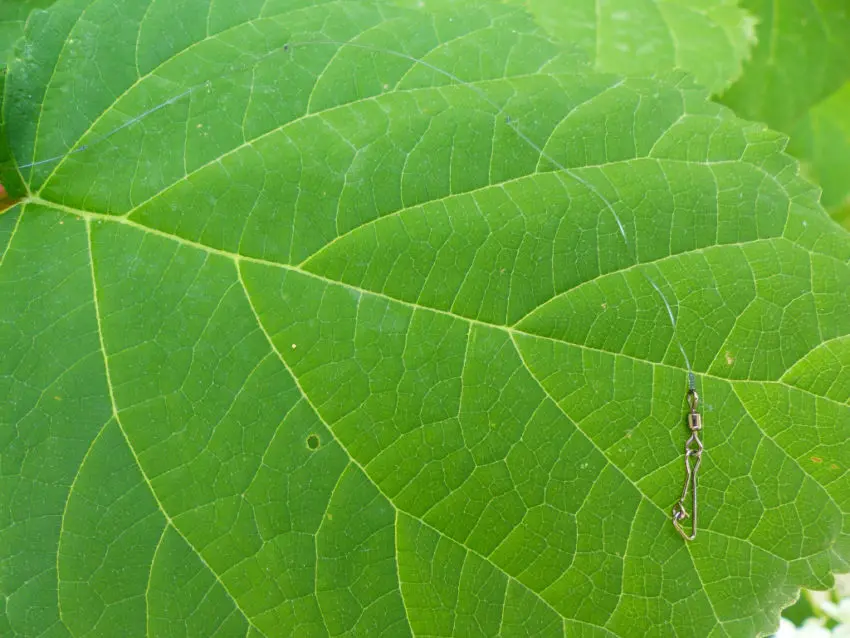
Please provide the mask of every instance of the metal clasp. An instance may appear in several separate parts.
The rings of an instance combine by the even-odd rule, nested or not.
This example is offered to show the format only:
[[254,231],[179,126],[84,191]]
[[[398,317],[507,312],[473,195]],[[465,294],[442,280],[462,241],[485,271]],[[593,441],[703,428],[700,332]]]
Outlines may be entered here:
[[[702,426],[701,416],[697,410],[699,401],[699,394],[692,389],[687,392],[691,411],[688,415],[688,426],[691,434],[685,444],[685,481],[681,497],[674,506],[672,512],[672,522],[675,528],[686,541],[694,541],[697,534],[698,512],[697,476],[701,463],[701,457],[704,450],[703,444],[699,437]],[[691,494],[693,515],[689,514],[685,506],[689,490]],[[692,518],[691,531],[690,534],[680,523],[688,518]]]

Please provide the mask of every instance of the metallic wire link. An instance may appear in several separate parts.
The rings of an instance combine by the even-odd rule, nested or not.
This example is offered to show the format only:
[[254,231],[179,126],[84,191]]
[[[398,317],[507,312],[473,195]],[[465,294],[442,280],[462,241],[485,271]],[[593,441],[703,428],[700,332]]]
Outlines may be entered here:
[[[672,513],[672,523],[681,536],[687,541],[695,540],[697,533],[698,510],[697,489],[697,477],[701,462],[701,458],[704,448],[703,444],[699,437],[702,426],[701,416],[697,410],[700,395],[692,388],[687,391],[691,411],[688,415],[688,425],[691,435],[685,444],[685,481],[681,497],[678,502],[674,505]],[[692,498],[692,521],[691,532],[690,535],[680,523],[685,519],[691,517],[685,507],[689,490]]]

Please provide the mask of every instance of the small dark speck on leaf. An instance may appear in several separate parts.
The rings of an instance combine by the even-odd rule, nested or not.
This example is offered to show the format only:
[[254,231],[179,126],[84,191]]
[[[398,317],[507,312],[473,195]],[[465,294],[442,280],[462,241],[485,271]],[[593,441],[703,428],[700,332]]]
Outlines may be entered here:
[[318,449],[320,444],[320,440],[318,436],[314,434],[307,437],[307,445],[309,449],[314,450]]
[[284,52],[289,50],[289,46],[290,45],[286,44],[283,47]]

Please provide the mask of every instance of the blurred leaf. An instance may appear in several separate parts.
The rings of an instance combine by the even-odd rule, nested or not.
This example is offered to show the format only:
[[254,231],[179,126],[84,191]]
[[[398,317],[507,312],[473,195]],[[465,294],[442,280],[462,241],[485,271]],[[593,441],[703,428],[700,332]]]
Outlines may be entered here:
[[806,175],[822,187],[822,203],[840,223],[850,226],[850,81],[838,91],[811,109],[791,131],[791,138],[788,150],[802,161]]
[[850,76],[850,2],[846,0],[819,0],[815,2],[796,0],[742,0],[741,5],[758,18],[757,36],[758,43],[749,62],[745,64],[744,75],[722,97],[721,101],[734,109],[739,115],[748,119],[767,122],[774,129],[789,132],[797,120],[811,107],[839,88]]
[[512,4],[525,6],[547,31],[564,41],[582,48],[598,70],[630,76],[649,76],[678,68],[693,74],[698,81],[715,93],[725,89],[741,75],[743,61],[747,59],[754,44],[755,20],[745,11],[740,9],[736,0],[507,0]]
[[782,616],[793,622],[797,626],[801,626],[806,619],[815,616],[815,611],[810,601],[805,592],[801,592],[800,596],[795,603],[783,610]]
[[22,37],[26,20],[33,10],[43,9],[51,5],[56,0],[0,0],[0,66],[5,65],[18,39]]

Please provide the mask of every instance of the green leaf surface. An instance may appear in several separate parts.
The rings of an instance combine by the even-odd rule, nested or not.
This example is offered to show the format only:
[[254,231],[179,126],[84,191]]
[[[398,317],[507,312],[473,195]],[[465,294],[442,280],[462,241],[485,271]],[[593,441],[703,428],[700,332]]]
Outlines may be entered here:
[[13,52],[14,44],[24,35],[24,26],[28,17],[32,11],[47,8],[56,0],[0,0],[0,67],[5,66],[6,62]]
[[850,228],[850,81],[842,88],[814,107],[799,121],[791,132],[789,152],[801,159],[808,177],[822,187],[822,203],[837,221]]
[[[63,0],[28,26],[29,55],[10,67],[4,106],[9,142],[29,196],[0,217],[0,587],[0,634],[12,636],[670,636],[749,636],[771,630],[800,587],[823,588],[850,565],[850,375],[850,239],[829,220],[776,134],[736,118],[680,76],[628,81],[581,66],[522,12],[496,5],[428,12],[355,2]],[[682,484],[687,356],[696,376],[706,423],[699,539],[686,545],[670,525],[670,511]]]
[[755,44],[755,20],[747,11],[740,9],[738,0],[506,0],[511,4],[525,6],[549,33],[584,50],[599,71],[630,76],[651,76],[677,69],[685,70],[713,92],[722,92],[741,76],[744,62],[749,58],[751,49]]
[[742,0],[741,4],[758,18],[757,44],[741,78],[723,97],[722,101],[734,109],[742,117],[767,122],[771,127],[790,133],[797,120],[813,106],[841,87],[850,77],[850,4],[845,0],[819,0],[815,2],[801,2],[797,0]]

